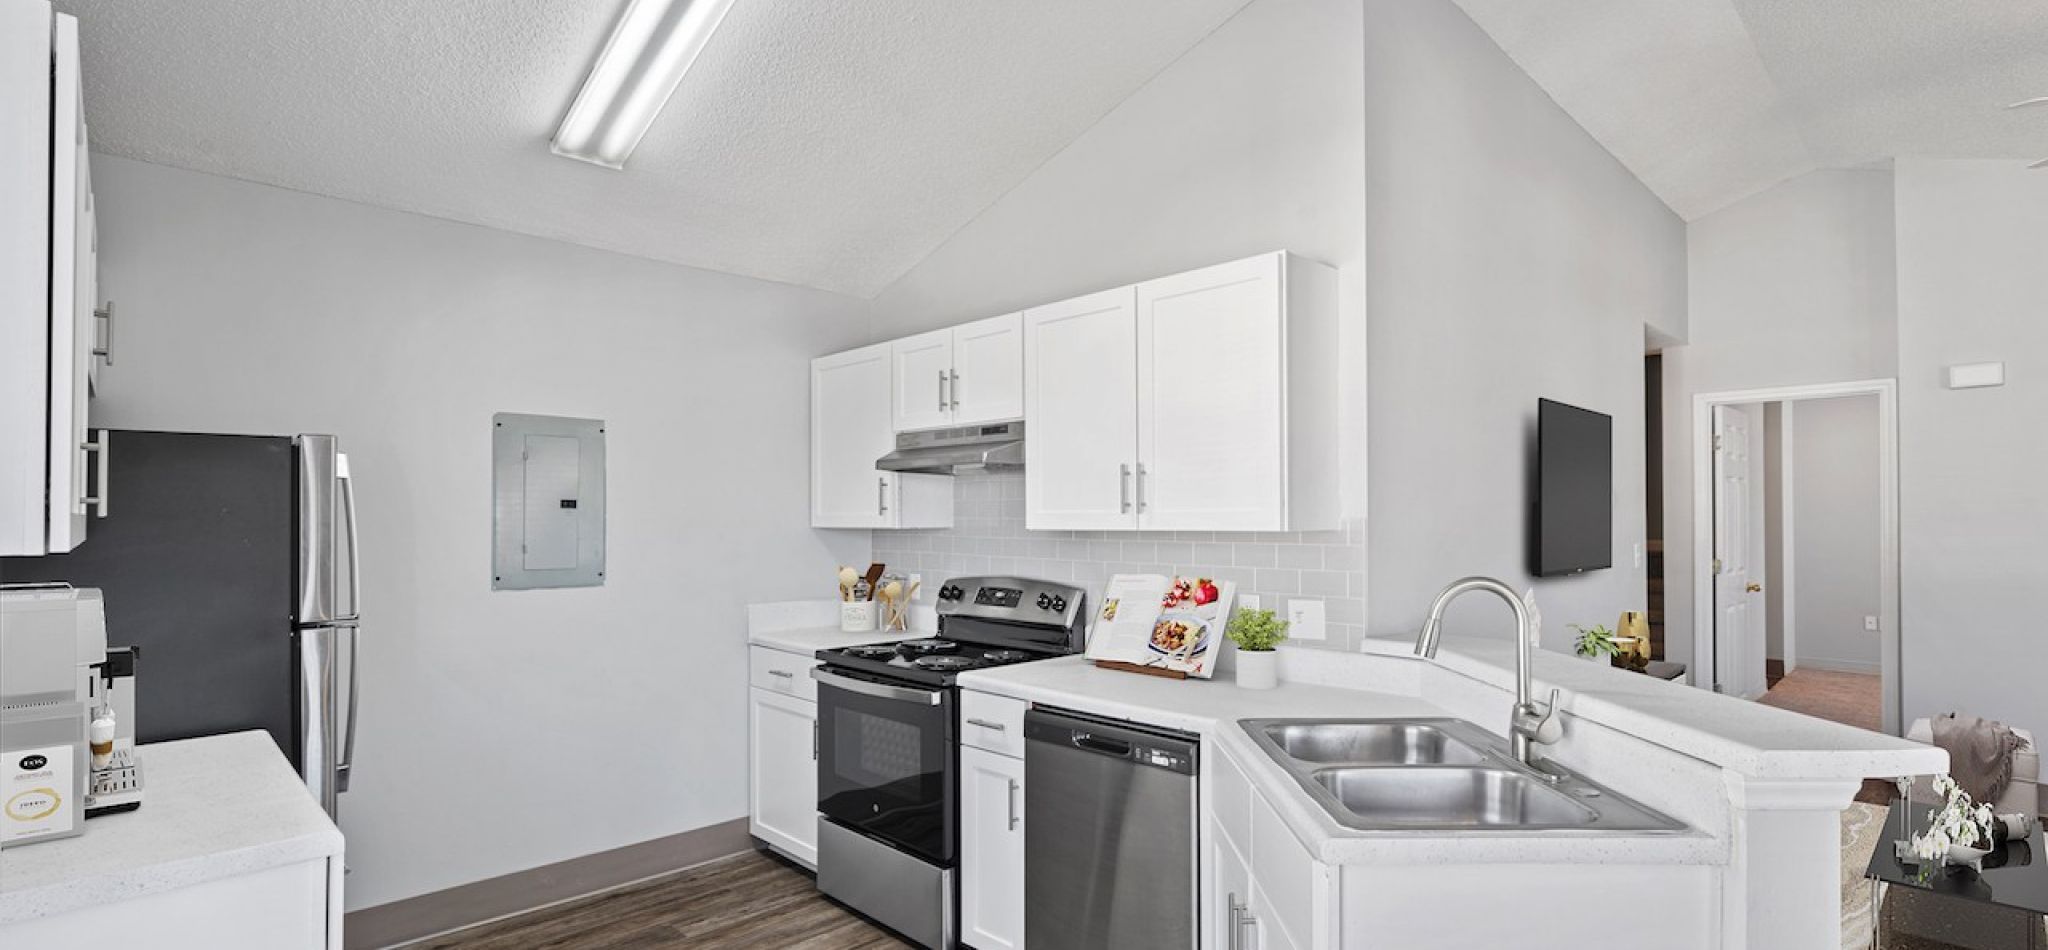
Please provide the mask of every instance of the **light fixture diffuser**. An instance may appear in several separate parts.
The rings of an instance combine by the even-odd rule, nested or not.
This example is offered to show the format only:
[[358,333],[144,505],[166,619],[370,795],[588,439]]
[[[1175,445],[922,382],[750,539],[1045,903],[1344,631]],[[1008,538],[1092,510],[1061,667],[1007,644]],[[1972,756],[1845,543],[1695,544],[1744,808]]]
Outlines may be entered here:
[[614,169],[621,169],[732,5],[733,0],[630,0],[552,141],[553,153]]

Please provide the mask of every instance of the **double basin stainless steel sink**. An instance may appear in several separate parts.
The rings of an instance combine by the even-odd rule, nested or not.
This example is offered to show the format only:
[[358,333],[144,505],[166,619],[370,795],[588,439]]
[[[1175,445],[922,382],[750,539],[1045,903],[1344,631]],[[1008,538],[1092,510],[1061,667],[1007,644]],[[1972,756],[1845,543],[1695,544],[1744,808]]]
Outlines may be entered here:
[[1491,734],[1465,720],[1434,718],[1329,720],[1251,719],[1239,721],[1256,744],[1283,767],[1336,822],[1353,830],[1454,834],[1489,833],[1652,834],[1684,832],[1685,825],[1548,762],[1532,768],[1515,761]]

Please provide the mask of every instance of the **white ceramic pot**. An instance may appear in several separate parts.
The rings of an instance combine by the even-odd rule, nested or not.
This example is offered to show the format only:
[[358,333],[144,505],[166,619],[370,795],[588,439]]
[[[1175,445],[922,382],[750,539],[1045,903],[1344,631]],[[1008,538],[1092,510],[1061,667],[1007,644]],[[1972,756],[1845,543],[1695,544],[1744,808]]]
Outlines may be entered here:
[[1271,689],[1278,685],[1277,668],[1277,651],[1249,651],[1240,649],[1236,653],[1236,682],[1239,687],[1247,689]]
[[878,610],[876,601],[847,601],[840,604],[840,629],[844,632],[854,633],[874,631],[877,626]]

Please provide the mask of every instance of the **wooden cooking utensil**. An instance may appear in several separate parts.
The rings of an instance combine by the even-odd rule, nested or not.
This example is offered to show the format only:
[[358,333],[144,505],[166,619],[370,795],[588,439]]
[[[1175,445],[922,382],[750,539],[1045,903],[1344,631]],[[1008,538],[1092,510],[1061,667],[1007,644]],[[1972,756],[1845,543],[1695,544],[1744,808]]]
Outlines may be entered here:
[[885,569],[885,565],[880,563],[871,563],[864,578],[869,588],[869,601],[874,599],[875,588]]

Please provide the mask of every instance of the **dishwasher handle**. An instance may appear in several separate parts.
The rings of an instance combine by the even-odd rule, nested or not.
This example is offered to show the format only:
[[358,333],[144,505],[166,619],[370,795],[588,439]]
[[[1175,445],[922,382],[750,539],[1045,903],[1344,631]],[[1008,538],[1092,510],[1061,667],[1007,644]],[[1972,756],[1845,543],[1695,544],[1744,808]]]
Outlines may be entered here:
[[1027,742],[1067,748],[1083,753],[1127,760],[1135,764],[1191,775],[1197,774],[1199,739],[1193,735],[1042,707],[1035,707],[1026,711],[1024,732]]

